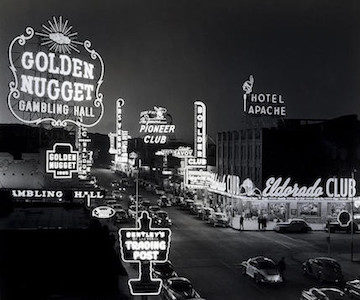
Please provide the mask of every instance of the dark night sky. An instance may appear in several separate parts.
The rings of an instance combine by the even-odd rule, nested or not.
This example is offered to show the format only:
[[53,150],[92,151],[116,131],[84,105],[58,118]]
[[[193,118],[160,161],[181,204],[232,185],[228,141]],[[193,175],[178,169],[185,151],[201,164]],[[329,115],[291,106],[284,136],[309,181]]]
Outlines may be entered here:
[[238,1],[180,0],[136,0],[98,1],[0,0],[0,51],[3,55],[0,64],[0,119],[1,123],[14,122],[5,102],[11,75],[8,68],[7,49],[11,40],[29,25],[37,28],[53,16],[64,15],[79,33],[79,40],[89,39],[105,61],[105,80],[103,86],[105,101],[105,117],[93,131],[107,133],[114,130],[114,101],[121,96],[127,101],[124,110],[124,128],[129,129],[131,135],[137,136],[139,113],[156,105],[167,107],[177,126],[177,137],[190,140],[193,133],[193,101],[199,99],[208,104],[208,123],[210,135],[214,137],[217,131],[238,128],[244,119],[242,108],[242,84],[252,73],[255,78],[254,91],[281,93],[286,101],[289,118],[327,118],[360,112],[359,94],[360,72],[360,1],[328,0],[299,1],[291,0],[274,1],[254,0]]

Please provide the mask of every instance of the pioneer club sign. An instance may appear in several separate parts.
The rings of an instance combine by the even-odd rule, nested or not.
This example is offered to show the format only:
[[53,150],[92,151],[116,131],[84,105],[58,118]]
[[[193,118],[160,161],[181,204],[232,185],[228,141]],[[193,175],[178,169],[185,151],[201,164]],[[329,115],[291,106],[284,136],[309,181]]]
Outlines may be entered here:
[[153,110],[142,111],[140,114],[140,122],[139,120],[140,127],[139,131],[143,136],[144,134],[143,141],[148,144],[166,144],[169,134],[174,134],[175,130],[175,125],[172,124],[171,119],[168,113],[166,108],[162,107],[157,107],[155,106]]
[[244,112],[250,115],[258,115],[273,116],[286,117],[286,108],[282,94],[270,93],[253,93],[254,80],[254,76],[250,75],[249,79],[244,82],[243,87],[243,108]]
[[24,33],[14,38],[9,47],[9,61],[13,79],[9,84],[8,105],[11,112],[20,121],[29,124],[49,123],[54,126],[63,127],[73,124],[78,126],[91,127],[99,123],[104,111],[103,96],[100,90],[104,74],[104,66],[102,58],[91,46],[91,42],[86,39],[83,43],[77,39],[77,33],[72,31],[72,26],[68,25],[68,20],[63,20],[61,16],[57,19],[54,17],[36,31],[31,27],[27,27]]

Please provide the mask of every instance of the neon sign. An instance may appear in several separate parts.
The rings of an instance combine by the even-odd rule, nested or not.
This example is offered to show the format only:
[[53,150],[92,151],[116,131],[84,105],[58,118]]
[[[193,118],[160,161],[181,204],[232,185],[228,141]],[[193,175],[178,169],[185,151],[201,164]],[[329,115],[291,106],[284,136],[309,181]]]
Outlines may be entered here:
[[[300,186],[296,183],[291,186],[290,185],[291,178],[287,178],[283,183],[281,177],[277,178],[271,177],[266,181],[266,185],[263,191],[262,195],[266,197],[319,197],[324,195],[324,188],[320,184],[322,179],[318,178],[311,187],[304,186]],[[351,178],[329,178],[325,184],[325,188],[326,196],[331,198],[336,197],[347,198],[354,197],[356,193],[356,181]]]
[[243,98],[243,106],[244,112],[250,115],[256,115],[279,116],[283,117],[286,116],[286,107],[282,95],[278,94],[262,93],[259,94],[253,93],[254,77],[250,74],[249,80],[245,81],[243,85],[243,92],[244,90]]
[[134,295],[159,295],[162,287],[162,279],[156,279],[152,278],[151,265],[154,262],[166,262],[168,258],[171,236],[171,230],[167,228],[152,228],[151,225],[152,220],[149,216],[148,212],[144,211],[139,221],[140,228],[123,228],[119,230],[121,253],[123,261],[128,262],[137,262],[140,264],[139,275],[139,279],[130,279],[128,282],[131,294]]
[[206,107],[204,103],[200,101],[195,101],[194,104],[194,124],[195,122],[194,131],[194,139],[195,157],[198,158],[206,159]]
[[46,24],[43,24],[41,30],[36,31],[31,27],[27,27],[24,33],[14,38],[9,47],[9,57],[10,69],[14,78],[9,85],[8,106],[15,118],[27,124],[49,123],[53,126],[62,127],[72,124],[79,126],[92,127],[100,121],[104,112],[103,96],[100,90],[104,74],[104,64],[101,57],[91,46],[91,42],[87,40],[81,42],[77,40],[77,33],[72,31],[72,26],[68,26],[68,20],[63,21],[62,17],[54,18]]
[[77,151],[74,151],[72,145],[67,143],[55,143],[52,150],[46,150],[46,172],[53,174],[53,178],[58,179],[68,179],[72,178],[73,173],[78,172],[78,161],[79,155]]
[[189,147],[184,147],[180,146],[179,148],[175,149],[174,149],[173,153],[172,153],[174,157],[181,158],[188,158],[193,156],[193,150]]
[[175,125],[171,124],[172,123],[168,119],[169,114],[167,113],[167,109],[162,107],[157,107],[155,106],[153,110],[144,111],[140,113],[140,118],[139,125],[140,123],[140,128],[139,132],[145,135],[143,139],[145,143],[150,144],[165,144],[167,141],[167,134],[171,134],[175,132]]

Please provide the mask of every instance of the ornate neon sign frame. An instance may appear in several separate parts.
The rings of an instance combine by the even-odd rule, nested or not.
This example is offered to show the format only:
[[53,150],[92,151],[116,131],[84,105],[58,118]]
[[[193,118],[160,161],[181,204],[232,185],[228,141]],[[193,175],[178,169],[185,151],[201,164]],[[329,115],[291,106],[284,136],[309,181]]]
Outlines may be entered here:
[[[95,90],[95,98],[92,105],[96,108],[100,108],[100,114],[94,123],[86,124],[76,118],[75,120],[69,119],[56,119],[49,117],[42,118],[40,117],[34,120],[27,120],[18,115],[11,105],[11,101],[14,99],[16,100],[20,98],[21,93],[19,89],[19,81],[16,68],[13,61],[12,53],[14,45],[17,43],[21,46],[25,46],[25,44],[33,38],[35,34],[42,37],[44,34],[40,32],[36,32],[32,27],[27,27],[24,34],[22,34],[14,38],[9,45],[8,56],[10,66],[9,67],[13,75],[13,79],[9,84],[9,91],[7,99],[8,106],[14,117],[25,124],[33,124],[38,125],[49,121],[53,127],[65,127],[68,125],[73,124],[77,126],[92,127],[98,124],[102,118],[104,113],[103,95],[100,91],[100,88],[103,81],[104,73],[104,62],[98,52],[91,48],[91,43],[88,39],[83,42],[76,42],[77,45],[83,46],[86,52],[90,54],[91,59],[95,60],[99,60],[101,68],[99,79],[97,81]],[[79,51],[76,47],[71,47],[77,52]],[[57,22],[54,16],[53,20],[55,24]],[[62,20],[61,16],[59,19],[59,25]],[[55,26],[51,24],[49,20],[49,25]],[[67,19],[64,24],[67,24]]]

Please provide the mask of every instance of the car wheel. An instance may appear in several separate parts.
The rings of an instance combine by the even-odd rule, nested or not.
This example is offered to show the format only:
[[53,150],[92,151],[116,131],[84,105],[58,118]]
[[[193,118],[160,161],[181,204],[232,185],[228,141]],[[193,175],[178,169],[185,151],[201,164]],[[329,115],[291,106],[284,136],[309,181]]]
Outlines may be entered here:
[[261,279],[259,274],[255,274],[254,279],[256,284],[260,284],[261,283]]
[[241,269],[241,273],[242,275],[246,275],[246,267],[242,266]]
[[307,269],[304,265],[302,268],[302,272],[304,276],[307,276],[308,274]]

